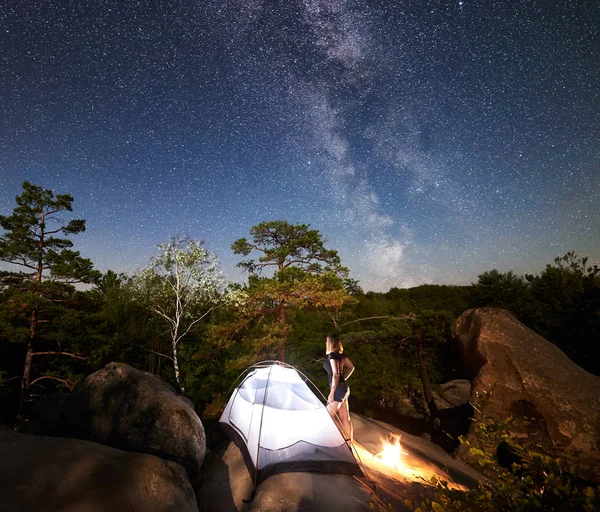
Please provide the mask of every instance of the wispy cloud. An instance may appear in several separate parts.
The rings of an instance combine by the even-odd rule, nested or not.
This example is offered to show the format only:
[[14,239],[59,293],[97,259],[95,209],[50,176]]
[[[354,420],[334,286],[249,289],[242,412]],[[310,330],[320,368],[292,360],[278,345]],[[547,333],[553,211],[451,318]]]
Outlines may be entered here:
[[314,142],[319,150],[324,181],[328,184],[331,196],[344,222],[349,226],[355,247],[360,244],[356,274],[367,288],[381,290],[394,286],[407,286],[413,284],[411,278],[406,275],[405,252],[409,237],[401,239],[389,233],[399,223],[382,211],[379,197],[369,182],[368,177],[353,158],[349,138],[344,134],[345,110],[336,108],[331,99],[337,88],[356,83],[357,78],[362,79],[371,72],[366,57],[370,44],[370,38],[363,23],[356,19],[347,2],[340,0],[304,0],[304,10],[305,20],[311,28],[315,37],[315,45],[325,55],[329,65],[343,68],[344,72],[333,80],[306,80],[292,84],[293,95],[302,106],[312,127]]
[[388,236],[374,236],[365,245],[358,255],[362,268],[362,280],[369,285],[367,288],[378,291],[386,291],[393,287],[412,287],[432,280],[426,278],[427,273],[425,267],[417,268],[408,264],[406,254],[407,244]]
[[332,106],[325,89],[305,83],[300,86],[296,84],[294,95],[304,107],[313,131],[314,141],[319,147],[325,179],[328,184],[332,198],[336,202],[339,209],[345,212],[344,220],[355,227],[379,231],[393,224],[392,218],[379,212],[379,198],[368,182],[366,175],[358,171],[350,153],[350,145],[340,126],[342,116]]
[[361,24],[357,23],[356,16],[349,8],[347,0],[304,0],[303,4],[305,20],[310,27],[315,38],[315,45],[324,51],[328,58],[337,61],[347,68],[356,71],[362,65],[368,50],[368,39]]
[[428,130],[417,114],[419,101],[405,97],[403,105],[396,102],[390,104],[385,117],[379,122],[371,126],[364,133],[371,141],[376,155],[390,164],[405,178],[409,196],[416,200],[425,198],[429,201],[442,204],[456,214],[470,214],[476,206],[475,201],[462,186],[452,179],[448,160],[451,155],[445,152],[444,158],[428,147]]

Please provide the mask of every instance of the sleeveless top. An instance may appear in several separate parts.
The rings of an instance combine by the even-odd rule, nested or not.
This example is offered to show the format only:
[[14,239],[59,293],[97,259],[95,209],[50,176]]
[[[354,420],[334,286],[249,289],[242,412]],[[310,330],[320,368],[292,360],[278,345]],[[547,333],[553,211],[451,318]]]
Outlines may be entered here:
[[334,360],[338,361],[339,377],[339,382],[343,382],[345,381],[342,370],[343,369],[342,362],[347,356],[338,352],[330,352],[324,361],[323,366],[328,375],[329,385],[331,388],[333,376],[333,371],[332,366],[330,361]]

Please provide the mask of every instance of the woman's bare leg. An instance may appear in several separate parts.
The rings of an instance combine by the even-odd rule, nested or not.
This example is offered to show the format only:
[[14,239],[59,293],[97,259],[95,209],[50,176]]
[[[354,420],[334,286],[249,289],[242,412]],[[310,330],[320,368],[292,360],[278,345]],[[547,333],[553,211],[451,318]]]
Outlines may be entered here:
[[328,402],[326,407],[331,417],[335,420],[337,415],[337,411],[339,407],[340,404],[337,402]]
[[340,412],[342,408],[340,408],[343,404],[340,402],[334,401],[327,404],[327,409],[334,422],[339,430],[342,431],[345,427],[342,421]]
[[345,437],[351,441],[349,442],[353,442],[353,426],[350,417],[348,399],[341,403],[339,409],[339,413],[344,431],[345,431]]

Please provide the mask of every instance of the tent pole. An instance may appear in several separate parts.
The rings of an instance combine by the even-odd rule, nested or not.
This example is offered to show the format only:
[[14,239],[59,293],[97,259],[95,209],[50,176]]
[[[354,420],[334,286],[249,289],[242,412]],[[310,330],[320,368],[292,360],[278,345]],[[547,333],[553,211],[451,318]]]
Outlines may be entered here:
[[264,415],[264,410],[268,394],[269,385],[271,372],[274,365],[275,364],[271,364],[267,378],[263,399],[259,429],[257,443],[256,462],[254,479],[253,484],[253,489],[252,494],[248,500],[243,499],[244,502],[247,503],[251,502],[255,496],[257,484],[258,471],[261,436],[262,430],[262,426]]
[[249,372],[256,367],[261,366],[259,365],[264,365],[267,363],[274,363],[279,361],[271,360],[265,360],[267,361],[263,361],[255,363],[251,366],[241,372],[230,387],[226,395],[230,397],[231,391],[235,385],[245,373]]

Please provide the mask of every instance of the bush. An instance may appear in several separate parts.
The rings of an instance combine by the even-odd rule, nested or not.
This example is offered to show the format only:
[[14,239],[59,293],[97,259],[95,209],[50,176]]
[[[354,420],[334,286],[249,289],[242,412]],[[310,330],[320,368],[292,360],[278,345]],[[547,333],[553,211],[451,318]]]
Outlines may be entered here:
[[[511,416],[501,423],[479,412],[475,419],[477,438],[481,440],[483,449],[473,446],[463,437],[458,438],[462,444],[468,446],[475,462],[486,478],[480,482],[477,488],[466,491],[451,488],[449,482],[431,478],[434,489],[433,496],[422,496],[415,512],[433,511],[437,512],[530,511],[534,510],[553,511],[594,511],[600,503],[600,487],[595,488],[577,475],[577,469],[569,457],[544,452],[529,438],[516,439],[510,435],[510,426],[514,420]],[[413,505],[408,499],[405,504],[412,509]]]

